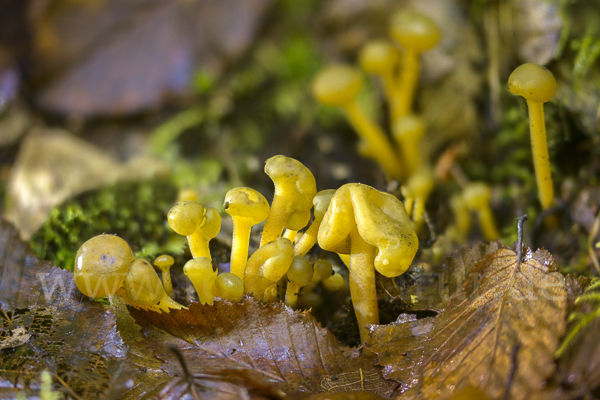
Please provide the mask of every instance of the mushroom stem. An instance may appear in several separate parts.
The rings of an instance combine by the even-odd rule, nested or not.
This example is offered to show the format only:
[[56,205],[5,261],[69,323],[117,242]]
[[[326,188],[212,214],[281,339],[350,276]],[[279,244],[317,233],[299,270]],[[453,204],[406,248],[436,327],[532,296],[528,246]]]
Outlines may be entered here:
[[373,264],[377,248],[367,243],[359,234],[357,228],[353,228],[350,234],[351,250],[349,270],[349,282],[351,297],[359,328],[361,343],[367,341],[369,337],[369,331],[366,324],[379,324],[379,319],[375,279],[375,272]]
[[261,247],[273,241],[277,238],[281,236],[286,222],[289,215],[289,210],[288,203],[285,198],[276,192],[271,205],[271,210],[265,222],[262,234],[260,245]]
[[316,244],[317,240],[317,236],[321,220],[317,222],[316,219],[300,238],[296,243],[294,247],[294,255],[299,255],[303,256],[307,254],[310,249]]
[[230,272],[236,275],[243,281],[245,269],[248,259],[248,249],[252,225],[248,220],[239,218],[233,217],[233,236],[230,263]]
[[530,132],[535,173],[536,173],[536,179],[540,201],[543,209],[549,208],[554,202],[554,194],[551,173],[549,156],[546,138],[543,104],[527,100],[530,119]]
[[493,215],[489,207],[485,207],[477,210],[478,217],[479,219],[482,232],[487,240],[496,240],[500,238],[500,234],[496,226]]
[[365,115],[355,101],[353,101],[343,106],[346,116],[353,127],[362,140],[361,145],[359,149],[363,156],[371,158],[378,162],[388,176],[394,179],[402,180],[403,176],[403,168],[399,161],[398,157],[394,152],[390,144],[381,128]]
[[298,297],[299,287],[295,284],[293,282],[289,281],[287,284],[285,298],[285,304],[292,308],[296,308]]
[[419,58],[419,52],[407,50],[403,59],[403,67],[399,78],[401,90],[399,90],[398,98],[395,109],[393,111],[393,119],[394,121],[411,113],[414,95],[418,79],[420,65]]

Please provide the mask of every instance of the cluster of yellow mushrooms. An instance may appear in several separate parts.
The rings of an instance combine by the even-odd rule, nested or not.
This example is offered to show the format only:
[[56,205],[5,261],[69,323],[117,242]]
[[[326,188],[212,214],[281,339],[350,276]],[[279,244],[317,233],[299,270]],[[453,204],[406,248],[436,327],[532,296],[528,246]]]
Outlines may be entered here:
[[[393,40],[380,39],[369,42],[360,50],[358,64],[365,73],[377,75],[380,79],[389,106],[391,136],[396,143],[391,143],[383,129],[360,109],[356,99],[363,84],[362,72],[350,65],[337,64],[326,67],[314,80],[312,90],[314,97],[322,104],[341,108],[360,138],[359,150],[362,155],[376,161],[388,177],[402,183],[401,192],[404,198],[404,205],[418,232],[424,223],[425,203],[435,187],[435,176],[429,163],[422,154],[421,147],[427,124],[413,109],[414,96],[419,77],[419,54],[438,45],[441,31],[429,17],[414,11],[402,11],[392,16],[389,31]],[[550,207],[554,201],[544,123],[542,103],[549,101],[556,90],[556,82],[552,74],[545,68],[536,64],[524,64],[515,70],[510,77],[508,85],[511,92],[526,98],[530,113],[532,149],[540,201],[543,209]],[[462,190],[450,200],[450,205],[455,217],[455,225],[451,227],[451,235],[459,241],[471,230],[470,214],[474,211],[478,216],[482,233],[487,240],[495,240],[500,238],[490,207],[491,190],[485,182],[471,182],[462,175],[455,178]]]
[[[321,259],[312,265],[305,256],[317,242],[322,249],[343,255],[348,264],[350,290],[362,340],[367,339],[367,324],[377,324],[379,320],[375,281],[375,270],[387,277],[396,277],[408,269],[418,249],[417,236],[403,205],[396,197],[362,184],[346,184],[336,190],[317,191],[314,177],[310,170],[297,160],[279,155],[266,160],[265,171],[274,182],[274,196],[270,206],[262,194],[248,187],[233,188],[226,194],[223,208],[233,219],[233,232],[230,272],[218,274],[212,264],[208,243],[220,231],[221,219],[218,211],[194,201],[178,203],[168,212],[168,221],[174,232],[187,237],[192,258],[182,269],[197,291],[200,302],[210,304],[218,297],[234,302],[241,300],[246,293],[266,302],[282,299],[291,307],[295,307],[300,289],[321,282],[327,290],[336,291],[344,284],[341,275],[332,271],[331,263]],[[157,311],[183,307],[171,298],[173,292],[169,271],[174,259],[161,255],[153,263],[162,270],[162,281],[151,264],[145,260],[135,260],[131,250],[125,241],[114,235],[100,235],[89,240],[79,249],[75,264],[75,282],[82,293],[91,297],[120,296],[136,307]],[[265,221],[259,248],[248,258],[248,252],[251,228]]]
[[[237,303],[247,293],[264,302],[283,300],[291,307],[296,307],[299,289],[313,287],[320,282],[327,290],[336,291],[344,284],[340,274],[333,273],[330,262],[321,259],[313,265],[304,257],[316,243],[324,250],[338,253],[349,269],[349,287],[362,341],[368,338],[367,325],[379,323],[375,278],[375,270],[387,277],[397,277],[408,269],[418,249],[417,231],[422,224],[426,200],[434,188],[434,176],[428,163],[424,161],[419,147],[426,128],[423,119],[414,113],[412,104],[419,73],[419,54],[437,45],[440,37],[439,29],[427,16],[413,12],[402,12],[393,17],[390,31],[401,51],[391,41],[379,40],[367,44],[360,54],[360,64],[365,72],[380,75],[390,107],[391,131],[397,145],[392,145],[383,130],[360,110],[355,99],[363,83],[359,70],[347,65],[331,65],[318,75],[313,86],[313,95],[323,104],[341,107],[361,138],[360,152],[365,156],[376,160],[389,177],[403,183],[404,205],[392,195],[362,184],[351,183],[334,190],[317,191],[313,174],[299,161],[279,155],[266,160],[265,171],[275,183],[274,197],[270,205],[262,194],[251,188],[241,187],[231,189],[226,195],[223,207],[233,220],[233,232],[230,272],[218,274],[213,266],[208,244],[221,230],[221,214],[216,210],[194,201],[179,203],[169,211],[168,220],[172,230],[187,238],[192,257],[184,266],[184,272],[191,281],[202,303],[212,304],[216,297]],[[162,270],[162,281],[149,261],[134,258],[130,246],[116,235],[100,235],[89,240],[79,249],[75,264],[75,283],[82,293],[91,297],[120,296],[134,306],[155,311],[184,307],[174,301],[169,269],[175,263],[170,256],[159,256],[153,263]],[[554,201],[545,133],[542,103],[552,99],[557,84],[551,73],[539,65],[525,64],[516,69],[510,77],[509,90],[526,98],[530,113],[532,143],[538,187],[543,208],[549,207]],[[465,235],[471,227],[470,212],[477,212],[484,236],[490,240],[500,237],[490,209],[490,188],[484,183],[466,181],[461,193],[449,199],[455,218],[454,230]],[[251,228],[265,221],[259,248],[248,258]]]

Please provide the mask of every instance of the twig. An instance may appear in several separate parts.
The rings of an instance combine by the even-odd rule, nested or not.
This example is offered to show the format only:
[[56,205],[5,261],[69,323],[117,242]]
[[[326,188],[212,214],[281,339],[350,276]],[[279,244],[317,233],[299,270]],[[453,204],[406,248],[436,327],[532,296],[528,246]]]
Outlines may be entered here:
[[518,231],[518,252],[517,250],[518,258],[519,262],[523,262],[522,256],[523,242],[523,227],[524,223],[527,219],[527,215],[525,214],[519,218],[517,227]]

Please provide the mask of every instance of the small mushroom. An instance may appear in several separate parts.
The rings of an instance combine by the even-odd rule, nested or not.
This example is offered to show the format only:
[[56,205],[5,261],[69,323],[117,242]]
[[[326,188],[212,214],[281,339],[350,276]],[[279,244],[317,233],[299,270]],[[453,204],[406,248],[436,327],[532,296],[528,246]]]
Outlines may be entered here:
[[491,191],[488,185],[483,182],[471,182],[463,191],[463,197],[467,207],[472,210],[477,212],[481,228],[485,238],[490,241],[499,239],[500,237],[490,206]]
[[420,144],[425,132],[425,123],[423,119],[413,114],[410,114],[405,116],[398,118],[392,127],[393,136],[399,146],[400,151],[408,176],[412,176],[415,171],[422,167],[423,161],[421,155]]
[[375,160],[389,177],[400,180],[403,178],[403,170],[397,156],[385,134],[378,125],[365,115],[356,102],[356,97],[363,84],[362,78],[359,72],[352,67],[345,65],[332,65],[320,72],[313,82],[312,91],[316,100],[325,105],[341,107],[349,121],[361,138],[359,150],[362,155]]
[[425,205],[434,187],[434,179],[432,171],[428,167],[424,167],[414,173],[402,189],[402,193],[407,200],[405,203],[407,213],[412,219],[416,231],[419,231],[423,225],[424,221]]
[[367,324],[378,324],[379,320],[375,282],[375,270],[387,277],[395,277],[405,272],[411,264],[418,247],[418,239],[402,203],[392,195],[378,191],[370,186],[359,184],[345,184],[337,190],[323,219],[318,235],[318,244],[325,250],[341,253],[350,254],[349,271],[350,290],[354,308],[357,318],[362,342],[368,339]]
[[328,207],[335,190],[331,189],[327,189],[317,193],[313,199],[313,206],[314,220],[310,226],[294,246],[294,254],[303,256],[307,254],[310,249],[316,244],[318,231],[324,215]]
[[214,294],[215,282],[217,275],[217,271],[213,270],[212,261],[210,258],[204,257],[199,257],[190,260],[185,264],[183,269],[184,273],[191,281],[198,295],[200,303],[212,305],[214,301]]
[[174,263],[174,258],[168,255],[160,255],[155,259],[153,263],[161,270],[162,274],[162,280],[164,288],[167,293],[170,297],[173,297],[173,289],[172,282],[170,274],[170,268]]
[[156,272],[148,260],[138,259],[131,264],[124,281],[124,287],[126,296],[123,296],[129,303],[136,307],[148,310],[155,311],[159,310],[168,312],[169,308],[181,308],[183,307],[170,298],[165,291],[162,283]]
[[192,236],[205,222],[206,209],[204,205],[195,201],[187,201],[185,202],[178,203],[169,210],[168,215],[168,222],[171,229],[180,235],[187,237],[188,243],[193,257],[197,257],[200,250],[194,247],[195,240]]
[[221,228],[221,217],[218,211],[213,207],[206,208],[204,222],[192,235],[188,236],[188,241],[190,245],[190,249],[193,257],[195,258],[202,257],[211,258],[209,246],[210,240],[217,236]]
[[281,235],[285,225],[292,214],[297,213],[308,212],[312,207],[312,200],[316,193],[316,183],[312,172],[297,160],[280,155],[268,159],[265,164],[265,172],[273,181],[275,187],[273,200],[271,206],[270,212],[265,222],[261,239],[261,247],[273,241]]
[[394,15],[391,20],[390,27],[390,33],[393,39],[399,43],[404,51],[404,56],[402,60],[402,68],[400,78],[400,95],[397,105],[397,109],[392,111],[394,120],[411,113],[415,90],[418,82],[420,65],[419,58],[421,52],[431,49],[438,44],[440,37],[440,31],[436,24],[427,16],[415,11],[402,10]]
[[286,229],[283,236],[289,240],[293,243],[297,236],[298,231],[302,229],[307,225],[310,220],[311,214],[309,209],[305,211],[299,211],[291,214],[286,222],[285,227]]
[[398,85],[395,74],[398,63],[399,53],[397,49],[387,40],[380,39],[371,41],[364,45],[359,54],[359,64],[366,73],[378,75],[383,83],[384,90],[390,106],[390,111],[397,109],[398,93]]
[[219,294],[217,296],[232,302],[239,302],[243,297],[244,293],[244,289],[242,280],[236,275],[232,273],[222,273],[217,276],[215,281],[215,285]]
[[251,293],[256,299],[263,299],[265,289],[272,284],[278,282],[284,275],[290,267],[293,257],[293,245],[287,238],[278,238],[277,239],[261,247],[252,254],[247,263],[244,278],[244,288],[247,293]]
[[295,308],[297,304],[299,289],[307,285],[311,282],[313,275],[313,267],[309,261],[303,256],[296,255],[293,259],[291,264],[286,274],[288,279],[285,298],[285,304],[293,308]]
[[557,85],[553,74],[543,66],[537,64],[527,63],[516,68],[509,77],[508,88],[514,94],[519,95],[525,98],[529,109],[530,132],[533,158],[539,197],[543,209],[550,207],[554,202],[554,194],[547,143],[544,116],[543,103],[548,102],[555,94]]
[[344,287],[344,279],[342,275],[336,272],[335,273],[326,279],[323,280],[321,284],[328,292],[336,292]]
[[245,187],[237,187],[228,191],[225,197],[224,206],[225,211],[232,217],[233,223],[233,234],[230,267],[230,272],[236,275],[243,280],[246,265],[248,258],[248,250],[251,231],[253,226],[262,222],[267,218],[270,208],[268,202],[264,196],[256,190]]

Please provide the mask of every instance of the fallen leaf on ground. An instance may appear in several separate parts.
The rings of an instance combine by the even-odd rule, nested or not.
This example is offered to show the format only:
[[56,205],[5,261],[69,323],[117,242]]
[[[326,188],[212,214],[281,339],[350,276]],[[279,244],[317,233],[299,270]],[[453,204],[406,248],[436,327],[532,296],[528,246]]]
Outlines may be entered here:
[[446,309],[434,317],[417,320],[410,319],[385,326],[375,326],[367,347],[379,356],[378,364],[384,366],[384,377],[402,383],[406,398],[435,399],[441,400],[450,398],[457,388],[468,386],[477,387],[492,399],[501,398],[508,389],[511,399],[525,399],[539,390],[555,369],[554,354],[566,327],[567,293],[564,278],[557,270],[550,254],[544,250],[533,252],[527,248],[523,253],[523,261],[515,250],[504,247],[480,260],[462,286],[466,298],[455,297]]
[[50,371],[56,389],[66,395],[74,393],[83,398],[97,398],[110,389],[117,395],[124,390],[115,386],[115,380],[125,371],[123,362],[126,350],[115,328],[114,314],[104,306],[83,296],[75,286],[71,273],[57,268],[33,256],[26,244],[19,240],[17,231],[7,222],[0,220],[0,336],[4,338],[16,332],[25,332],[20,345],[0,347],[0,397],[14,398],[17,392],[33,394],[39,390],[41,372],[46,369]]

